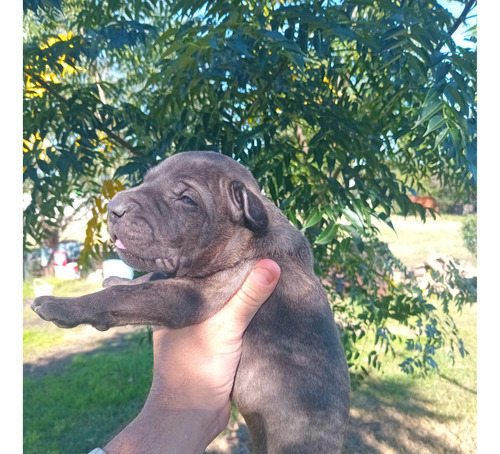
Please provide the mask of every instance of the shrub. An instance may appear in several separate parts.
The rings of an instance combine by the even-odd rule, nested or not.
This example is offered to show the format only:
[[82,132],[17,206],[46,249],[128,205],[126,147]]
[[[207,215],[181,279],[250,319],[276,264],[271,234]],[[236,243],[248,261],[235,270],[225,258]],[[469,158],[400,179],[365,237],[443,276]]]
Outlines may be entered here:
[[473,215],[466,218],[462,227],[462,234],[465,245],[468,250],[477,255],[477,215]]

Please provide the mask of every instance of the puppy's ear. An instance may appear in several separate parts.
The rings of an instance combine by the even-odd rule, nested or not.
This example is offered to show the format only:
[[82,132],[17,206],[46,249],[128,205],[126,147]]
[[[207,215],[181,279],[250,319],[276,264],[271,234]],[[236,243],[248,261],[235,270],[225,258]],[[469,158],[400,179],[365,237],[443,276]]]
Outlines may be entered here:
[[257,196],[250,191],[239,181],[232,181],[229,187],[229,195],[230,201],[231,217],[234,222],[239,222],[243,221],[244,225],[249,229],[258,234],[263,234],[266,232],[268,225],[268,217],[262,202]]

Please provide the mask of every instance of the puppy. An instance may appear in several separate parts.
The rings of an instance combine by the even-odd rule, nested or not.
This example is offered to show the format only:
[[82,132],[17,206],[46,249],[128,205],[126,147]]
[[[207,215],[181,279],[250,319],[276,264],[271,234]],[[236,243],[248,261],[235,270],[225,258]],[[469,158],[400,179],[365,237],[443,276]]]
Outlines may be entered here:
[[274,292],[253,318],[244,335],[242,355],[234,385],[233,398],[248,426],[253,452],[259,454],[340,453],[344,442],[349,410],[349,375],[346,361],[327,296],[313,270],[313,258],[309,242],[261,192],[256,181],[247,169],[229,157],[213,152],[184,152],[172,156],[148,172],[142,184],[137,187],[118,193],[108,205],[108,228],[120,257],[133,268],[151,273],[131,281],[114,278],[105,281],[106,288],[96,293],[74,298],[38,297],[32,307],[40,317],[66,328],[88,323],[100,330],[127,324],[148,324],[179,328],[201,322],[217,312],[238,289],[256,262],[263,258],[274,259],[281,267],[281,278]]

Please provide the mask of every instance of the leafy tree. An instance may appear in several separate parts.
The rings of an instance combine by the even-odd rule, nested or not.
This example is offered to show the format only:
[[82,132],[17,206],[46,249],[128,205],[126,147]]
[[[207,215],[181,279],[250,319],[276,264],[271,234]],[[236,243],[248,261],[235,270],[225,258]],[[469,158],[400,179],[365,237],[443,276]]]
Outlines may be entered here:
[[[25,211],[25,238],[39,243],[48,235],[44,226],[68,203],[71,190],[77,190],[98,206],[88,232],[86,251],[96,254],[103,240],[96,239],[107,197],[120,187],[139,183],[145,170],[173,152],[201,149],[222,151],[250,167],[265,191],[313,243],[317,270],[328,287],[339,322],[343,324],[343,340],[353,375],[366,374],[369,367],[379,367],[383,353],[391,352],[396,338],[407,342],[408,358],[401,366],[407,372],[435,369],[434,353],[440,347],[466,354],[448,308],[452,300],[459,307],[475,298],[453,263],[448,265],[447,276],[434,275],[436,284],[422,291],[405,268],[378,239],[378,221],[389,224],[394,209],[425,218],[426,212],[407,198],[409,187],[418,189],[421,178],[436,178],[459,191],[474,191],[476,176],[476,51],[456,45],[452,37],[477,2],[463,1],[463,12],[456,18],[436,0],[323,1],[213,1],[157,0],[122,2],[115,0],[26,0],[24,25],[25,123],[24,175],[31,189],[32,203]],[[405,338],[390,332],[394,321],[407,327]],[[470,40],[475,41],[475,29],[470,29]],[[442,303],[438,311],[433,295]]]

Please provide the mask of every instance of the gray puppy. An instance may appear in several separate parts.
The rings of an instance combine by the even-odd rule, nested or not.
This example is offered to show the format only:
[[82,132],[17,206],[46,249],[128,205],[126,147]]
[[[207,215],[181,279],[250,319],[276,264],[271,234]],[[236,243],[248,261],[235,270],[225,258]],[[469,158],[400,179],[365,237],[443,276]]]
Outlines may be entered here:
[[120,256],[133,269],[152,272],[130,282],[115,277],[105,281],[105,290],[72,299],[47,296],[36,298],[32,307],[40,317],[65,328],[88,323],[100,330],[127,324],[148,324],[179,328],[201,322],[217,312],[239,288],[258,259],[269,258],[277,262],[282,270],[280,280],[274,292],[254,317],[244,335],[242,357],[234,383],[233,398],[248,426],[254,453],[338,453],[342,451],[349,411],[349,375],[346,361],[327,296],[313,270],[313,259],[309,242],[260,191],[257,183],[249,171],[231,158],[212,152],[185,152],[170,157],[147,173],[143,183],[137,187],[118,193],[108,205],[108,228]]

